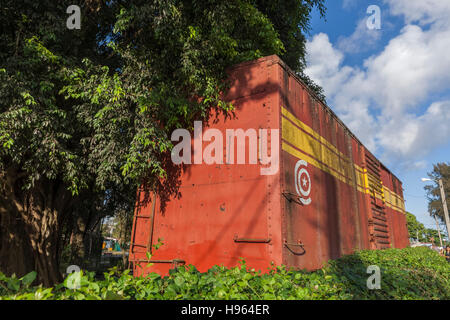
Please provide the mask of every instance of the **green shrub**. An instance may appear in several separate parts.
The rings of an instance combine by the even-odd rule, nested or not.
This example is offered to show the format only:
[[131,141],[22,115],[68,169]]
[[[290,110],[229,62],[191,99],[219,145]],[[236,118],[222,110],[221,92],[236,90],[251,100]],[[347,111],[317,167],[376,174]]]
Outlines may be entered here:
[[[9,278],[0,273],[0,299],[76,299],[80,300],[89,299],[234,299],[450,299],[450,264],[435,252],[427,248],[420,248],[392,249],[376,251],[365,250],[329,262],[324,268],[311,272],[300,270],[289,270],[284,267],[272,267],[268,273],[262,274],[249,269],[242,260],[240,267],[230,268],[215,266],[203,274],[197,271],[194,266],[180,267],[170,271],[169,276],[163,277],[153,273],[145,277],[134,277],[129,274],[128,270],[119,274],[116,269],[104,274],[104,280],[99,281],[94,279],[94,273],[82,273],[79,289],[68,289],[75,276],[74,274],[67,277],[64,282],[52,288],[44,288],[40,286],[30,286],[36,276],[35,272],[18,279],[14,276]],[[378,265],[381,271],[381,290],[368,290],[366,283],[369,275],[366,268],[371,265]]]

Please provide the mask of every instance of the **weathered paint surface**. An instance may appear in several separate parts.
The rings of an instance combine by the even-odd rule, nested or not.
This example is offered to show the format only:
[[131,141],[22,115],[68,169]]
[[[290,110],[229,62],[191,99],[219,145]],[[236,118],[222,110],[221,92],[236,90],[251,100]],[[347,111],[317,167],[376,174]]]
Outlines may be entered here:
[[[235,105],[235,117],[226,119],[220,115],[202,126],[220,130],[226,136],[226,129],[279,129],[280,167],[275,175],[260,175],[261,164],[205,164],[189,165],[181,178],[180,197],[167,202],[164,212],[160,208],[159,198],[148,197],[151,201],[135,212],[130,258],[135,274],[151,271],[167,274],[169,269],[180,264],[193,264],[202,272],[214,265],[236,266],[241,256],[253,268],[264,271],[273,263],[308,269],[320,268],[325,262],[358,249],[379,249],[391,247],[403,248],[409,246],[401,182],[370,153],[332,112],[315,98],[277,56],[271,56],[236,66],[229,74],[233,84],[228,97]],[[145,252],[163,238],[163,245],[157,250],[153,250],[151,259],[155,263],[148,269]]]

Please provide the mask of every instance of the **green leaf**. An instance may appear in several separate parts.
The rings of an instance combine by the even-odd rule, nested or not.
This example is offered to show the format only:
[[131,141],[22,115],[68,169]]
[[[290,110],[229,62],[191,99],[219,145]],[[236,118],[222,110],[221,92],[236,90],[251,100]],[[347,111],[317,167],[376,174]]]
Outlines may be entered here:
[[32,271],[21,278],[23,285],[27,286],[27,287],[32,284],[32,282],[36,279],[37,273],[34,271]]
[[10,290],[17,291],[20,289],[20,280],[16,278],[10,278],[7,282],[7,286]]

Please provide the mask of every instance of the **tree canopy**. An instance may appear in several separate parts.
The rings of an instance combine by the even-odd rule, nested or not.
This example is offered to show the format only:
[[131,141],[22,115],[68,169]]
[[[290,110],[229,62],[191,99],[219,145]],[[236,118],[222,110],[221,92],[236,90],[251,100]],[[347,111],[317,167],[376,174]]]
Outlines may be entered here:
[[431,242],[432,238],[435,245],[440,245],[439,235],[437,230],[430,228],[426,228],[423,223],[419,222],[416,217],[416,216],[409,212],[406,212],[407,226],[410,239],[415,239],[421,242]]
[[433,171],[428,174],[429,178],[436,182],[432,184],[427,185],[423,188],[426,190],[428,199],[428,208],[429,212],[432,217],[437,217],[441,222],[445,222],[444,214],[441,197],[441,193],[437,181],[441,178],[443,183],[446,199],[449,199],[450,193],[450,163],[438,163],[433,165]]
[[154,1],[89,0],[77,2],[81,9],[81,29],[68,29],[66,9],[74,1],[59,1],[3,0],[0,12],[0,102],[0,235],[0,271],[23,273],[37,268],[41,280],[47,285],[58,281],[58,258],[61,250],[59,243],[66,222],[72,215],[134,207],[136,186],[143,185],[168,195],[176,194],[176,175],[180,169],[172,166],[169,152],[172,146],[169,135],[175,127],[191,128],[194,120],[206,119],[212,109],[227,113],[233,106],[222,98],[227,89],[227,68],[234,64],[277,53],[301,76],[305,61],[305,33],[308,29],[311,10],[316,7],[324,15],[324,0],[288,1],[210,0],[202,1],[158,0]]

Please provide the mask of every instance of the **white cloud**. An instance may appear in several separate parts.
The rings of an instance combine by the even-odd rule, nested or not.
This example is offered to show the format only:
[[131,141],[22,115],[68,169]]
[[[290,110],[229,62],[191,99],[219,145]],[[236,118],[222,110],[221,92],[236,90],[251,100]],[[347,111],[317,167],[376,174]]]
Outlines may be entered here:
[[[306,73],[324,88],[329,103],[349,127],[371,150],[381,155],[382,160],[389,162],[401,162],[410,167],[416,167],[423,164],[420,159],[435,148],[450,142],[450,100],[434,101],[427,107],[423,105],[434,95],[450,93],[450,1],[436,0],[384,0],[390,7],[392,14],[403,16],[406,24],[399,34],[388,43],[382,52],[366,59],[361,68],[343,65],[344,55],[352,43],[332,45],[327,35],[322,33],[317,35],[307,44],[308,56],[308,66]],[[359,34],[363,34],[359,23],[355,33],[349,39],[358,39]]]
[[338,47],[342,52],[347,53],[355,53],[364,52],[373,48],[381,36],[381,30],[374,29],[370,30],[367,26],[367,17],[358,22],[356,29],[353,34],[348,37],[340,37],[338,40]]
[[385,3],[389,5],[391,14],[395,15],[404,16],[406,24],[417,23],[423,26],[430,23],[438,23],[444,25],[448,25],[449,23],[450,1],[446,0],[384,0]]
[[364,64],[367,69],[368,80],[380,86],[382,102],[390,105],[389,111],[404,111],[405,108],[416,105],[430,94],[448,88],[448,82],[450,78],[450,57],[448,53],[450,49],[450,29],[441,30],[433,28],[427,31],[422,30],[419,26],[407,25],[396,38],[392,39],[380,55],[367,59]]
[[421,116],[413,113],[406,113],[401,117],[396,117],[389,120],[384,125],[380,125],[380,131],[378,135],[380,144],[386,149],[398,154],[392,155],[394,158],[407,159],[419,158],[427,154],[439,145],[447,143],[450,139],[450,100],[433,102]]
[[344,9],[348,9],[354,7],[356,4],[357,0],[343,0],[343,5],[342,5]]

